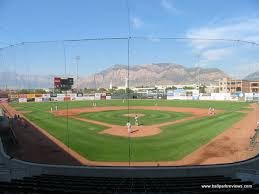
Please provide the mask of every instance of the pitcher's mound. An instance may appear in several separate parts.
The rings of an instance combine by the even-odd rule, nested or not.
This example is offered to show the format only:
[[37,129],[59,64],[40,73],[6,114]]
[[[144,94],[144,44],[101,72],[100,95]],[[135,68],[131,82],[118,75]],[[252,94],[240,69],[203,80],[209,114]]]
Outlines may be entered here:
[[123,114],[123,116],[129,117],[127,116],[131,117],[135,117],[137,115],[138,117],[142,117],[146,115],[145,114],[141,114],[135,113],[137,114],[132,113],[128,114]]

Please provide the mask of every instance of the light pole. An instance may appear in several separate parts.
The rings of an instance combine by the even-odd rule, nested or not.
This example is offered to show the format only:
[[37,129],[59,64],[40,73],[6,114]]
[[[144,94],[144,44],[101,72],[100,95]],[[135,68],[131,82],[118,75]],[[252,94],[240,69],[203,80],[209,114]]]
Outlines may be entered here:
[[77,70],[77,77],[76,84],[77,82],[76,87],[77,93],[78,95],[78,68],[80,57],[81,56],[76,56],[76,60]]

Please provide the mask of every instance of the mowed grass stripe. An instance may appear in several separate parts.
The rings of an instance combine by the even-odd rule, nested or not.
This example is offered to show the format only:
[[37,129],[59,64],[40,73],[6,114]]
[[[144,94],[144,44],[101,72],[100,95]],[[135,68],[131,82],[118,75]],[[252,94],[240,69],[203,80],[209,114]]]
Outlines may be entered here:
[[[220,109],[232,111],[235,111],[248,106],[250,104],[246,102],[240,102],[218,101],[210,101],[176,100],[130,100],[129,103],[130,106],[155,106],[156,103],[158,106],[181,107],[206,108],[212,107],[216,109]],[[68,101],[66,102],[35,102],[19,103],[13,102],[12,105],[14,107],[18,110],[23,110],[28,111],[32,110],[45,111],[50,111],[51,107],[54,109],[57,105],[59,110],[75,108],[89,107],[93,107],[92,106],[93,101]],[[125,100],[124,104],[122,100],[98,100],[100,101],[96,101],[97,105],[97,107],[102,106],[100,107],[109,106],[127,106],[128,104]]]
[[[187,117],[191,116],[193,115],[189,113],[173,112],[169,111],[149,110],[130,110],[129,114],[133,114],[133,117],[129,117],[130,122],[134,125],[135,121],[134,115],[139,114],[144,114],[144,116],[139,117],[139,123],[146,126],[151,125],[177,120]],[[80,117],[89,119],[99,121],[106,123],[123,126],[125,126],[128,120],[128,116],[124,116],[128,113],[128,110],[113,110],[109,111],[105,111],[97,112],[86,113],[80,114]]]

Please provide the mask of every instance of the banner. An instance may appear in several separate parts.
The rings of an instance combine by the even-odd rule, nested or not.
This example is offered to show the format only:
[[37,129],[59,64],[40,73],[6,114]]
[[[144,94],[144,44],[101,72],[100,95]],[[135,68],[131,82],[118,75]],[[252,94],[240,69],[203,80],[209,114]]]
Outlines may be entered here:
[[18,99],[19,103],[27,102],[27,98],[20,98]]
[[71,97],[67,96],[65,96],[64,99],[64,101],[70,101],[71,99]]
[[42,102],[42,98],[35,98],[35,102]]
[[19,94],[19,98],[27,98],[27,94]]
[[35,94],[35,98],[42,98],[42,94]]
[[42,98],[50,98],[50,94],[42,94]]
[[50,98],[42,98],[43,103],[44,102],[46,102],[50,101]]
[[27,98],[35,98],[35,94],[27,94]]
[[100,100],[101,98],[101,93],[95,93],[95,100]]

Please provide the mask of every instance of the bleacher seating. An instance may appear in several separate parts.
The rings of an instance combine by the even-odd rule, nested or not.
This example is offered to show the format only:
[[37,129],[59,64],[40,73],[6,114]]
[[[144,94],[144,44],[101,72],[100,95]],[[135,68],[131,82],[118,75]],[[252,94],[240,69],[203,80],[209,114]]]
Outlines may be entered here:
[[251,185],[254,183],[247,181],[241,181],[241,179],[234,179],[229,177],[219,176],[188,177],[148,178],[127,178],[105,177],[86,177],[74,176],[52,175],[44,174],[40,176],[26,177],[22,179],[14,179],[10,182],[0,182],[0,192],[8,191],[8,193],[25,193],[29,194],[40,193],[79,193],[104,194],[115,193],[119,194],[128,193],[259,193],[259,185],[253,185],[253,189],[202,189],[201,185],[219,184],[223,185],[226,184],[230,185],[236,184]]

